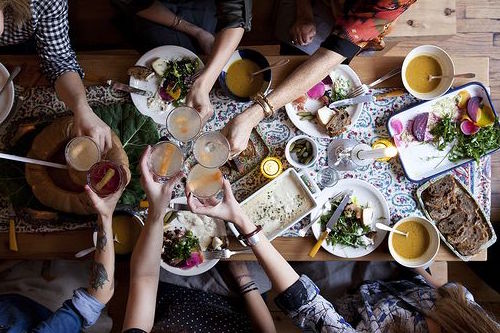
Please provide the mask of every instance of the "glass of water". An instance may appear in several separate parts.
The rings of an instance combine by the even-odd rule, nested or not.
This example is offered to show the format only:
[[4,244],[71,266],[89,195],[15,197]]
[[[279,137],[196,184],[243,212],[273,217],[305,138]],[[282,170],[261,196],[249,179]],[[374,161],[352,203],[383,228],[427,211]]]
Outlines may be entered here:
[[340,177],[336,169],[330,166],[327,167],[322,169],[318,171],[317,176],[317,180],[319,185],[324,188],[327,187],[332,187],[337,184],[338,181]]

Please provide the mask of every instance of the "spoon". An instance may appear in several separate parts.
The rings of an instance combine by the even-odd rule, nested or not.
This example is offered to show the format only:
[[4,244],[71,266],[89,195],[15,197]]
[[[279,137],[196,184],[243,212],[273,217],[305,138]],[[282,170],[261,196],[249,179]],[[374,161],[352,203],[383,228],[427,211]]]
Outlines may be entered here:
[[408,233],[402,232],[394,228],[388,226],[379,222],[375,224],[375,227],[379,229],[396,233],[402,235],[406,237],[408,237]]
[[16,66],[13,70],[12,72],[6,81],[3,86],[0,90],[0,94],[2,94],[5,89],[16,76],[20,73],[21,69],[21,67],[20,66]]
[[[80,251],[75,254],[76,259],[77,258],[80,258],[85,256],[91,253],[96,250],[96,249],[95,245],[94,247],[88,248]],[[114,238],[114,242],[119,243],[120,245],[120,243],[117,238],[117,236],[115,233]]]
[[254,76],[270,69],[273,68],[279,67],[287,64],[290,60],[291,59],[282,59],[269,66],[252,73],[251,72],[251,76]]
[[452,77],[455,78],[475,78],[475,73],[464,73],[464,74],[446,75],[430,75],[429,73],[428,80],[430,81],[435,79],[448,78]]

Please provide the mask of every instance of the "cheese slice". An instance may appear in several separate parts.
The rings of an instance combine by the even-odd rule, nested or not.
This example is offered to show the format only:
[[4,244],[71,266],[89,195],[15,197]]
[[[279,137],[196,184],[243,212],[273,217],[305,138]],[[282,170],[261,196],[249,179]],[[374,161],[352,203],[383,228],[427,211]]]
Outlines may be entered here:
[[324,106],[317,111],[317,118],[320,124],[321,124],[324,126],[326,126],[329,122],[333,116],[335,112],[326,106]]

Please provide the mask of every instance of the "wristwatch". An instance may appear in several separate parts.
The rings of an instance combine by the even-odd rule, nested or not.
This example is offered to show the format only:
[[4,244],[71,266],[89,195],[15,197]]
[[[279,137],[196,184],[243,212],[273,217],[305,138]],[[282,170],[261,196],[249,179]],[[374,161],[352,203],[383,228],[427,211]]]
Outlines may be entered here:
[[262,230],[262,226],[258,225],[254,231],[248,234],[241,234],[238,236],[238,240],[243,241],[246,245],[251,247],[256,245],[260,240],[258,233]]

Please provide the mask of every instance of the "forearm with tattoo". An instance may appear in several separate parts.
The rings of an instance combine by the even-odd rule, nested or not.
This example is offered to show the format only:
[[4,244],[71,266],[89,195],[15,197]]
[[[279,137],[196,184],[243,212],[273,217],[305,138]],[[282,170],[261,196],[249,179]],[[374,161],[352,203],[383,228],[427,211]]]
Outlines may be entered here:
[[103,303],[107,303],[113,294],[114,266],[114,259],[115,259],[111,218],[107,218],[104,220],[99,217],[96,244],[96,250],[94,255],[94,259],[91,266],[89,282],[88,292],[93,296]]

